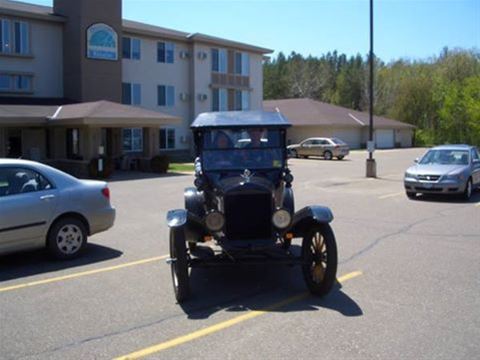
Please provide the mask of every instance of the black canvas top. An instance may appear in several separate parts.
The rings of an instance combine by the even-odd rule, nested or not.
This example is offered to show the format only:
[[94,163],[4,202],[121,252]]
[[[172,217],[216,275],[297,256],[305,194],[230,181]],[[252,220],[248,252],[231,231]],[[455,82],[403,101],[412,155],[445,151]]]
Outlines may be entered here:
[[208,112],[199,114],[192,124],[191,129],[212,128],[246,127],[278,127],[285,128],[291,126],[290,122],[279,112],[273,111],[227,111],[223,112]]

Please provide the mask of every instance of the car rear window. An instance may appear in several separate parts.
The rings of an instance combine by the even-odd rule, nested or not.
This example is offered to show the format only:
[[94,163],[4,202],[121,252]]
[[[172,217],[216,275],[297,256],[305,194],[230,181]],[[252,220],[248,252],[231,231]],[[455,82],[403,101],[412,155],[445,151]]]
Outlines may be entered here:
[[347,145],[346,142],[345,142],[342,140],[338,138],[333,138],[331,139],[335,144],[340,145]]

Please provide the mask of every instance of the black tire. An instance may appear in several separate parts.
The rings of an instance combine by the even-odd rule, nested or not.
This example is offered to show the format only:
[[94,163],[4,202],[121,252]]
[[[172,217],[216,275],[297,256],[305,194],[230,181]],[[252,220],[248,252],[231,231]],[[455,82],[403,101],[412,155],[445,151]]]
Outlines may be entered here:
[[469,201],[472,195],[473,191],[473,185],[472,180],[473,179],[469,178],[466,185],[464,192],[462,196],[463,200],[468,201]]
[[298,154],[296,150],[292,149],[291,151],[290,149],[290,157],[294,158],[298,158]]
[[175,297],[178,303],[184,302],[189,296],[189,284],[188,261],[184,230],[181,226],[180,228],[170,228],[170,256],[173,261],[171,263],[171,271]]
[[51,227],[47,236],[47,248],[51,255],[56,258],[62,260],[67,260],[75,258],[81,254],[87,243],[87,239],[88,235],[86,226],[81,220],[74,217],[64,217],[56,221]]
[[331,151],[328,150],[324,152],[324,159],[327,160],[332,160],[333,156]]
[[337,157],[338,160],[343,160],[344,156],[342,155],[338,156]]
[[410,199],[416,199],[416,193],[414,192],[406,191],[406,196]]
[[336,280],[337,262],[337,251],[335,239],[332,229],[327,223],[320,225],[314,225],[304,237],[302,243],[302,256],[304,263],[302,267],[303,274],[307,287],[312,294],[319,296],[323,296],[329,293]]

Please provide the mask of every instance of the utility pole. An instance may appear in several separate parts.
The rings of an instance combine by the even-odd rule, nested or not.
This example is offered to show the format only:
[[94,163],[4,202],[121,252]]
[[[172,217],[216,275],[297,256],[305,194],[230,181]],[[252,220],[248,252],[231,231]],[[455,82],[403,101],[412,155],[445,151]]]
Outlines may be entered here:
[[369,104],[370,102],[369,111],[369,140],[367,144],[367,148],[369,155],[366,164],[366,177],[376,178],[376,163],[373,154],[375,147],[373,136],[373,107],[374,102],[373,95],[374,69],[373,34],[374,34],[373,27],[373,0],[370,0],[370,42],[369,65],[370,69],[369,90]]

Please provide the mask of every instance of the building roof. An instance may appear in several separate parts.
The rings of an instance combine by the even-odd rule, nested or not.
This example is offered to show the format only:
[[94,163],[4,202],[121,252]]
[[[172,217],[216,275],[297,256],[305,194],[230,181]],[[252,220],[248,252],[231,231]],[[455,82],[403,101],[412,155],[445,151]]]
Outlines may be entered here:
[[[164,38],[187,42],[199,42],[223,46],[232,47],[242,50],[263,54],[272,53],[273,50],[265,48],[221,38],[199,33],[189,33],[148,24],[124,19],[122,23],[124,32],[139,35]],[[5,14],[32,18],[36,18],[53,21],[65,22],[66,18],[53,14],[53,7],[32,4],[24,2],[9,0],[0,0],[0,14]]]
[[[348,127],[361,128],[369,126],[369,114],[334,105],[321,102],[306,98],[298,99],[267,100],[262,103],[265,110],[279,110],[289,119],[292,125],[303,126],[325,126]],[[413,125],[383,117],[374,116],[374,128],[409,129],[416,128]]]
[[15,1],[11,0],[0,0],[0,13],[7,15],[27,17],[52,21],[63,22],[67,20],[64,17],[53,14],[52,7],[48,6],[37,5],[24,2]]
[[0,105],[0,125],[44,126],[49,125],[73,125],[78,126],[83,125],[113,127],[123,127],[128,126],[132,127],[157,126],[178,123],[180,118],[169,115],[132,106],[124,105],[107,101],[92,102],[58,106],[22,105]]

